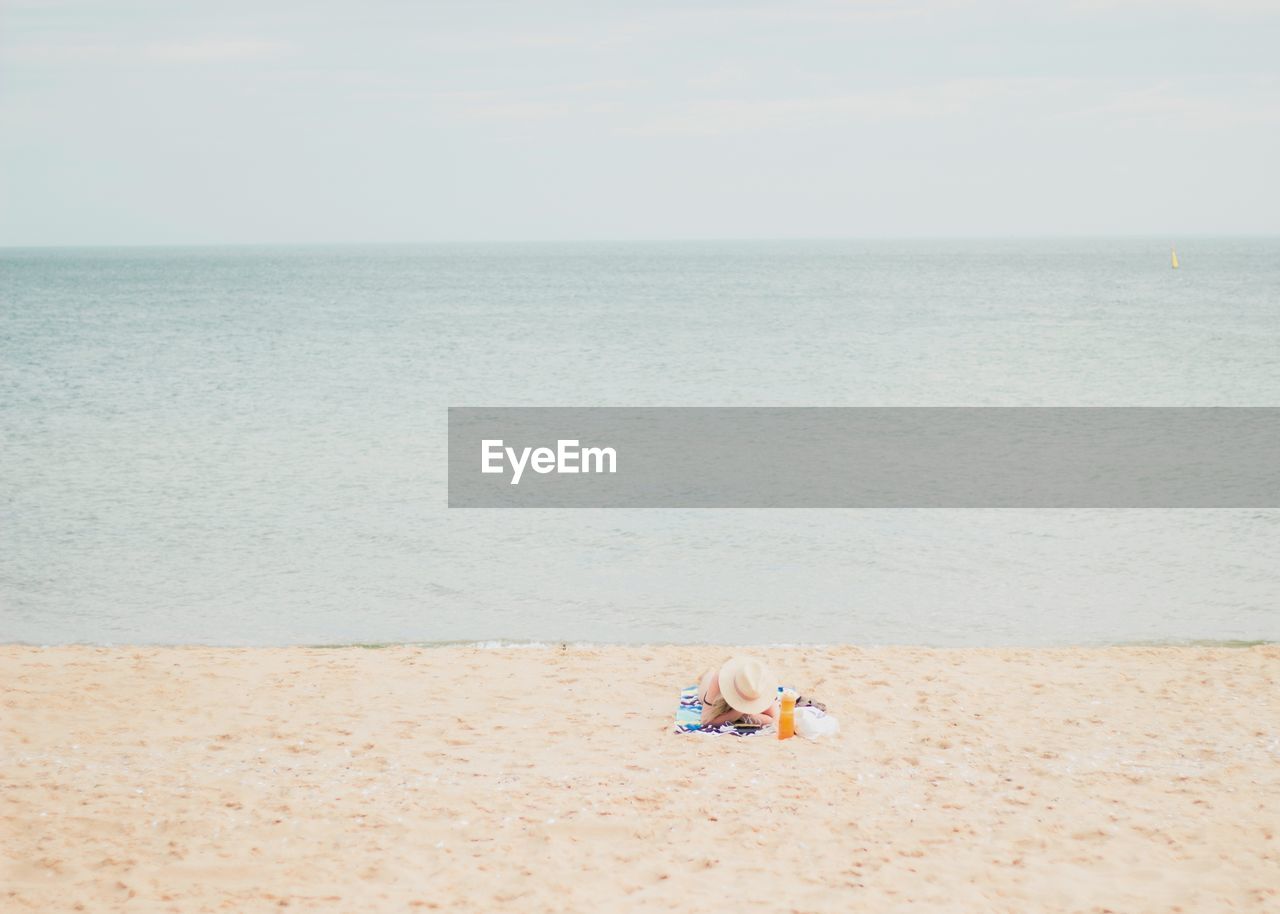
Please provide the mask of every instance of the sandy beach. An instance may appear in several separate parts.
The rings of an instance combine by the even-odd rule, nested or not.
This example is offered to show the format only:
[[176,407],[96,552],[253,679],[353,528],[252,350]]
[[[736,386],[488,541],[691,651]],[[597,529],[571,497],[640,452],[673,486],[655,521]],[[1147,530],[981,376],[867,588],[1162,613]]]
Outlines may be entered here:
[[730,649],[682,647],[229,649],[0,647],[0,907],[7,911],[598,911],[602,910],[923,911],[1262,911],[1280,906],[1280,647],[1036,650],[790,649],[767,652],[783,678],[827,701],[844,730],[828,742],[678,735],[670,731],[678,688]]

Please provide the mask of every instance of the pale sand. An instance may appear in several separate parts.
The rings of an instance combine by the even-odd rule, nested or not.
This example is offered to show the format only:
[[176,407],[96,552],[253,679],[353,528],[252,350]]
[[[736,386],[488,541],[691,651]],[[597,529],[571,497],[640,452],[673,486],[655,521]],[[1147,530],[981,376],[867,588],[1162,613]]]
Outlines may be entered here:
[[453,911],[1175,911],[1280,910],[1280,649],[1131,648],[1054,650],[792,649],[767,652],[784,677],[831,704],[844,729],[832,742],[676,735],[669,730],[678,688],[729,651],[703,648],[439,649],[45,649],[0,646],[0,911],[402,911],[435,908]]

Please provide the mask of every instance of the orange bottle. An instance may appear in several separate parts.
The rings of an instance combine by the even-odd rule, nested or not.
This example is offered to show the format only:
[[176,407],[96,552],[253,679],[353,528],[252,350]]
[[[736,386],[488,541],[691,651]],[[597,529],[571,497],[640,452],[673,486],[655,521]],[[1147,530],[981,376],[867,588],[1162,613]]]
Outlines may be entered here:
[[781,705],[778,726],[778,738],[782,740],[791,738],[795,732],[794,721],[796,701],[797,696],[795,692],[788,690],[783,692],[781,699]]

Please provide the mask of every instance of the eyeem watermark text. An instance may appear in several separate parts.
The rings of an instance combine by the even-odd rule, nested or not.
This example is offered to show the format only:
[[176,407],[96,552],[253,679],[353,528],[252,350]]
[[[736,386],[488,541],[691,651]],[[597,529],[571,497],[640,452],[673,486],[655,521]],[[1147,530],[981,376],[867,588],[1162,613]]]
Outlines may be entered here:
[[510,464],[512,472],[510,485],[518,485],[527,467],[540,474],[616,473],[616,450],[611,447],[581,447],[578,439],[558,439],[555,448],[543,447],[518,449],[505,446],[503,439],[483,439],[481,443],[481,472],[487,474],[501,474],[506,472],[506,464]]
[[1029,407],[919,408],[649,407],[631,408],[455,407],[449,408],[449,506],[463,508],[1280,508],[1280,407]]

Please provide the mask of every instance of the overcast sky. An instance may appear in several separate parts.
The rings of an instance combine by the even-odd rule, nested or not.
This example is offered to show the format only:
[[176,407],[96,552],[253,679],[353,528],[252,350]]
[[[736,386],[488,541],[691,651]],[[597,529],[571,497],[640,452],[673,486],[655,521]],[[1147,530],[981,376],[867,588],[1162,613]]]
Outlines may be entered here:
[[1280,231],[1280,2],[967,3],[963,2],[549,2],[102,2],[0,0],[0,244],[55,244],[1152,234],[1163,237]]

